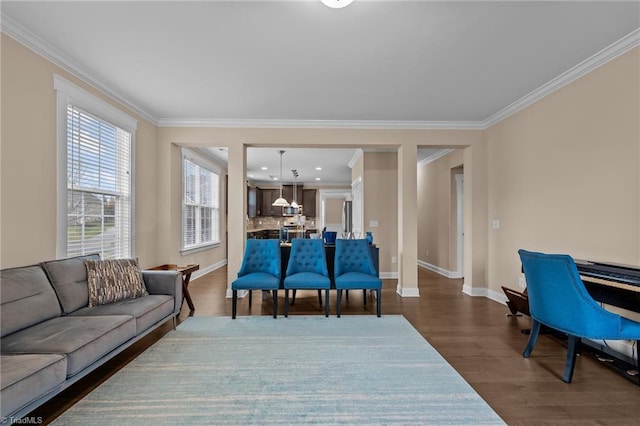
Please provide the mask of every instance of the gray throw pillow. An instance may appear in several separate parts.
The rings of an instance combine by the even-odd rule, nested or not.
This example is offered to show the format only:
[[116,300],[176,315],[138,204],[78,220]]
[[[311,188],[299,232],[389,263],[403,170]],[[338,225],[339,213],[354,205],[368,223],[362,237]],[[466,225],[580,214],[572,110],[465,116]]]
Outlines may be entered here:
[[87,277],[89,296],[88,306],[91,307],[110,303],[121,300],[135,298],[148,295],[146,288],[143,281],[141,272],[136,259],[120,259],[116,260],[86,260]]

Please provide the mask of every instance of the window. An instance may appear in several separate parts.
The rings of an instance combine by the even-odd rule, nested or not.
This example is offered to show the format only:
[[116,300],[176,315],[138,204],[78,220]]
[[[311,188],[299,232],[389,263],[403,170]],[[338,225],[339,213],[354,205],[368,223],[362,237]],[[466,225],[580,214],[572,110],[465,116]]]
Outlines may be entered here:
[[58,244],[61,257],[68,257],[98,252],[104,259],[110,259],[131,257],[133,253],[133,163],[132,158],[134,133],[116,124],[122,113],[58,76],[53,82],[58,93],[58,117],[59,131],[58,162],[59,166],[58,183],[59,189],[58,212]]
[[219,169],[208,161],[189,150],[183,150],[183,242],[182,246],[183,250],[188,250],[219,243],[220,213],[220,188]]

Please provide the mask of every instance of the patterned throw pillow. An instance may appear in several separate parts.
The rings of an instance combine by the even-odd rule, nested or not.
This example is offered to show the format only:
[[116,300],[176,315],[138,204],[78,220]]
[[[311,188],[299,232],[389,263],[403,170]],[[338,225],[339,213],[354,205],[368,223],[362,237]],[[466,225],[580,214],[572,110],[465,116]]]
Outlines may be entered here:
[[136,259],[121,259],[117,260],[86,260],[87,277],[89,294],[89,307],[106,304],[121,300],[135,298],[148,295],[146,288],[143,281],[141,272],[138,266]]

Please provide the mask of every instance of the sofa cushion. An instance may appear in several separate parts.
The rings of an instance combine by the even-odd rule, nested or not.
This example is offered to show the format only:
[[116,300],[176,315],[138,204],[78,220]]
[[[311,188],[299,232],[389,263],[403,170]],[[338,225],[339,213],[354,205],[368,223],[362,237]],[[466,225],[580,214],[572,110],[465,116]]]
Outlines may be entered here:
[[69,313],[88,305],[88,298],[87,271],[85,265],[85,260],[100,260],[98,253],[65,259],[45,262],[42,265],[57,294],[64,312]]
[[65,381],[67,367],[66,356],[57,354],[25,354],[21,355],[1,355],[0,360],[2,374],[0,380],[1,416],[5,417],[28,405],[40,397],[54,390]]
[[0,270],[0,328],[2,337],[49,319],[60,316],[61,310],[57,297],[42,268],[37,265],[24,267]]
[[122,315],[92,317],[88,316],[77,317],[69,316],[54,318],[2,338],[2,354],[30,353],[35,354],[43,354],[48,353],[65,354],[67,358],[67,377],[73,376],[105,355],[135,336],[135,319],[131,316]]
[[91,307],[108,304],[114,302],[126,299],[131,299],[148,295],[143,281],[141,272],[136,259],[119,259],[117,260],[86,260],[85,264],[87,271],[88,293],[88,306]]
[[136,325],[136,335],[140,334],[158,322],[166,318],[174,312],[174,301],[172,296],[164,295],[151,295],[143,297],[118,301],[105,305],[83,308],[74,312],[69,315],[76,316],[93,316],[116,315],[131,315],[135,317]]

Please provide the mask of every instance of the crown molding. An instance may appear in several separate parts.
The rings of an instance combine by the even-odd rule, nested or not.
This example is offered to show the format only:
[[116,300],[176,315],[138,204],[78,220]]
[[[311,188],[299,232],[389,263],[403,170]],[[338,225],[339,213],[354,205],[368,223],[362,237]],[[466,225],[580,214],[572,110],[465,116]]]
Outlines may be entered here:
[[231,128],[286,128],[331,129],[421,129],[458,130],[463,129],[480,130],[484,129],[484,123],[480,121],[471,121],[467,122],[457,121],[406,121],[384,120],[281,120],[259,119],[192,119],[168,118],[158,120],[158,127],[208,127]]
[[152,114],[137,106],[132,102],[112,90],[89,70],[71,59],[60,51],[36,35],[3,14],[0,14],[0,20],[1,24],[0,31],[4,33],[79,79],[140,116],[146,120],[157,126],[159,119]]
[[348,164],[349,169],[353,169],[353,168],[358,160],[363,156],[364,152],[362,149],[356,149],[351,159]]
[[419,162],[418,163],[418,168],[422,167],[439,159],[445,156],[450,153],[455,151],[455,149],[451,148],[445,148],[447,149],[442,149],[437,151]]
[[384,120],[296,120],[240,119],[158,118],[109,88],[107,84],[89,70],[77,63],[42,39],[0,12],[0,31],[6,34],[107,96],[158,127],[207,127],[230,128],[291,128],[314,129],[333,129],[442,130],[485,130],[590,72],[634,48],[640,46],[640,28],[634,31],[506,107],[482,121],[418,121]]
[[528,94],[496,113],[484,121],[484,129],[488,128],[496,124],[519,111],[533,104],[548,95],[558,90],[590,72],[636,47],[640,46],[640,28],[639,28],[575,66]]

